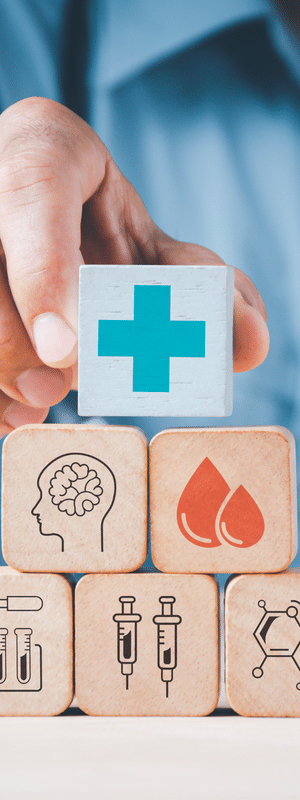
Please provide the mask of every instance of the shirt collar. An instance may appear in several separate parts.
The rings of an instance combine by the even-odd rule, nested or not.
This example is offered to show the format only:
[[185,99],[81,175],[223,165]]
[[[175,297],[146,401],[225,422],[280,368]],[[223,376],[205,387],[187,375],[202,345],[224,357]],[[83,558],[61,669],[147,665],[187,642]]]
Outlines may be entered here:
[[283,60],[284,60],[297,82],[300,83],[300,44],[289,25],[283,21],[283,19],[273,13],[269,18],[268,22],[270,35],[275,48]]
[[100,31],[100,36],[95,45],[89,75],[91,84],[104,88],[111,88],[127,80],[135,74],[203,39],[208,37],[229,26],[270,14],[270,6],[268,0],[207,0],[150,0],[107,0],[101,2],[94,0],[91,3],[91,31]]

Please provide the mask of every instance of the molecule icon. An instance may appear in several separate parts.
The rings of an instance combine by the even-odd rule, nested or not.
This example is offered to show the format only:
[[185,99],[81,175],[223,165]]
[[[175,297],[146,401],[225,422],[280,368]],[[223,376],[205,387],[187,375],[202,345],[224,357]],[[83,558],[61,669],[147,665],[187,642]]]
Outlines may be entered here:
[[[300,644],[300,623],[298,619],[298,604],[300,607],[300,601],[295,600],[291,600],[291,604],[284,611],[268,611],[266,608],[266,601],[262,599],[258,601],[258,606],[264,609],[263,615],[253,634],[260,647],[264,654],[264,657],[260,665],[252,670],[252,674],[254,678],[258,679],[262,677],[264,673],[262,668],[265,662],[268,657],[290,657],[300,672],[300,650],[298,655],[297,651]],[[300,691],[300,681],[296,685],[296,689]]]

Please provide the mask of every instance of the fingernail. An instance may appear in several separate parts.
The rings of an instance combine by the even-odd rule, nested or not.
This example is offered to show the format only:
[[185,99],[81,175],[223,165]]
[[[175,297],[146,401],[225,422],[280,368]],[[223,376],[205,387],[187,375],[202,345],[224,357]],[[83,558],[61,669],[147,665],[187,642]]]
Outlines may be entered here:
[[62,361],[71,353],[75,346],[77,341],[75,333],[61,317],[54,313],[45,313],[35,318],[33,325],[33,332],[36,351],[40,359],[46,363],[54,363]]
[[60,370],[41,366],[30,369],[19,375],[15,382],[16,387],[28,403],[39,408],[53,405],[61,396],[63,392],[65,383],[64,376]]
[[24,405],[16,401],[15,401],[9,405],[4,414],[3,418],[3,422],[12,427],[16,428],[22,425],[34,423],[40,423],[44,421],[48,412],[48,408],[32,408]]

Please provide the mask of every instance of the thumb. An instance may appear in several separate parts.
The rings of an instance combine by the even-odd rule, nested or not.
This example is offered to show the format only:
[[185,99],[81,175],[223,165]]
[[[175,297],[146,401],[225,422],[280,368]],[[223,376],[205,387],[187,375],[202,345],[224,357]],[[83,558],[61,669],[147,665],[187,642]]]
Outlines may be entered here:
[[78,271],[83,259],[80,251],[82,206],[104,177],[107,150],[86,123],[59,104],[39,98],[31,98],[12,107],[1,116],[0,127],[0,235],[5,258],[10,290],[17,312],[41,361],[51,366],[68,367],[77,361],[77,315]]

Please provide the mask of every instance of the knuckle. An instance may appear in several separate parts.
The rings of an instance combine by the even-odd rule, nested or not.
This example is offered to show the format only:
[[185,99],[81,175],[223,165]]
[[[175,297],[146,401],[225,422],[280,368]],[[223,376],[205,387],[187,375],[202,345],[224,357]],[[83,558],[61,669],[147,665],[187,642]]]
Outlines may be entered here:
[[0,330],[0,353],[4,354],[6,352],[7,354],[10,353],[14,350],[15,346],[14,341],[14,337],[12,332],[6,336],[5,333]]
[[[76,139],[75,133],[76,127],[76,115],[68,109],[57,102],[46,98],[33,97],[22,100],[5,110],[0,117],[0,151],[4,157],[6,153],[16,153],[26,151],[33,148],[33,152],[39,153],[45,151],[51,154],[53,150],[57,154],[61,149],[70,151]],[[69,135],[73,132],[73,136]]]
[[46,136],[60,127],[60,121],[64,116],[64,107],[58,103],[47,98],[31,97],[22,100],[8,107],[0,116],[0,131],[3,141],[2,143],[3,147],[9,146],[11,142],[18,142],[27,141],[28,137],[39,138],[41,134]]
[[23,338],[16,336],[14,332],[12,331],[7,332],[0,330],[0,374],[7,373],[18,367],[20,363],[22,363],[26,354],[30,354],[30,345],[25,333]]

